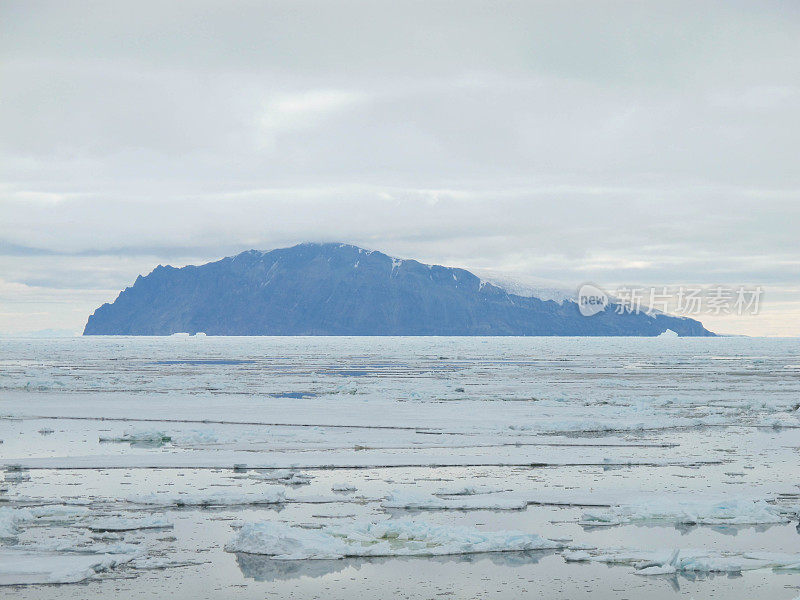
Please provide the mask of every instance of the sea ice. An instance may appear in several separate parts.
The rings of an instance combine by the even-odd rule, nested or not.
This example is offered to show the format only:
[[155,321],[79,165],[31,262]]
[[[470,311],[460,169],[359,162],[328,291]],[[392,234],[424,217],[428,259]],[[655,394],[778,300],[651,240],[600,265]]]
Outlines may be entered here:
[[173,524],[162,517],[155,515],[142,518],[133,518],[111,517],[95,520],[85,526],[92,531],[101,532],[118,532],[148,529],[160,529],[173,527]]
[[122,555],[63,554],[0,549],[0,585],[52,584],[57,583],[74,583],[86,580],[99,572],[107,570],[130,561],[134,557]]
[[381,503],[384,508],[392,508],[440,510],[521,510],[527,506],[527,501],[519,498],[500,498],[488,496],[476,496],[468,495],[445,499],[429,494],[410,491],[395,490]]
[[21,508],[0,507],[0,539],[5,538],[13,538],[19,533],[19,524],[34,518],[33,514],[30,510]]
[[248,473],[248,478],[265,481],[276,482],[288,485],[301,485],[310,484],[312,477],[309,475],[291,470],[280,469],[266,472],[252,472]]
[[335,492],[353,492],[357,490],[356,486],[346,483],[332,484],[331,490]]
[[435,525],[417,521],[389,520],[376,523],[356,523],[340,526],[328,526],[318,530],[310,530],[270,521],[245,524],[230,543],[226,547],[226,551],[269,555],[281,560],[324,559],[337,559],[345,557],[386,556],[424,556],[554,549],[565,548],[565,543],[543,538],[537,535],[511,531],[485,532],[470,528]]
[[782,507],[768,503],[763,500],[739,499],[696,501],[660,499],[645,503],[614,506],[607,510],[593,510],[584,512],[580,521],[581,526],[609,526],[648,521],[667,521],[680,524],[727,525],[775,524],[788,522],[787,514],[796,510]]
[[72,521],[90,513],[90,509],[86,506],[66,504],[43,504],[38,506],[32,506],[27,509],[39,521]]
[[210,493],[194,492],[181,494],[175,493],[157,492],[149,495],[133,496],[128,499],[132,503],[157,506],[196,506],[200,507],[215,506],[226,506],[272,504],[279,504],[285,502],[286,498],[283,489],[272,486],[254,491],[241,490],[237,491],[227,491]]
[[153,430],[136,430],[134,431],[127,431],[118,437],[100,437],[99,442],[127,443],[138,444],[145,444],[162,445],[171,442],[172,438],[163,431]]
[[435,495],[458,496],[466,496],[484,494],[498,493],[508,491],[506,488],[493,486],[477,485],[465,485],[467,486],[455,487],[450,489],[444,488],[435,492]]
[[[47,556],[33,572],[58,571],[63,557],[96,561],[113,552],[137,556],[124,572],[175,565],[200,548],[218,547],[224,520],[242,516],[241,507],[260,504],[338,502],[319,508],[292,506],[282,512],[264,509],[252,519],[283,518],[287,523],[245,525],[239,547],[289,557],[432,553],[518,549],[501,536],[488,544],[485,533],[465,535],[382,533],[375,529],[396,524],[351,524],[352,520],[389,518],[388,507],[447,510],[530,508],[525,521],[563,516],[547,526],[551,542],[569,544],[565,561],[617,562],[642,575],[765,568],[765,579],[799,569],[800,559],[786,544],[800,515],[795,478],[800,440],[797,381],[797,341],[725,338],[665,340],[633,339],[349,339],[297,338],[223,339],[210,337],[198,344],[151,339],[81,339],[41,345],[3,340],[16,367],[0,371],[2,459],[8,491],[0,494],[0,554],[13,548],[19,556]],[[703,549],[657,550],[666,541],[654,530],[584,533],[584,540],[621,537],[642,549],[598,549],[556,539],[570,533],[582,512],[584,525],[701,523],[720,527],[685,534]],[[231,510],[183,511],[175,534],[93,532],[89,524],[121,531],[127,518],[177,507],[231,506]],[[510,515],[485,511],[479,520],[488,529],[506,527]],[[425,514],[446,524],[473,524],[475,514]],[[792,525],[760,527],[734,537],[735,525],[788,523]],[[619,593],[634,597],[638,583],[629,577]],[[96,444],[100,435],[139,446]],[[312,390],[302,400],[275,390]],[[306,482],[313,474],[312,485],[288,490],[283,486]],[[47,382],[34,390],[26,381]],[[558,512],[546,505],[573,506]],[[37,433],[59,428],[50,438]]]
[[675,573],[739,573],[744,571],[768,568],[785,568],[800,564],[800,555],[785,554],[722,552],[695,549],[655,550],[642,550],[618,549],[603,551],[590,551],[588,560],[612,564],[625,564],[633,566],[639,575],[659,575]]

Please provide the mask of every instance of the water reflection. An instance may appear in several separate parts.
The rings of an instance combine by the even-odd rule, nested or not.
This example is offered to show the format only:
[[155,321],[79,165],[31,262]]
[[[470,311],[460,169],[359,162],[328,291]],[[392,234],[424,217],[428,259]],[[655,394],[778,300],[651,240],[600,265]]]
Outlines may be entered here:
[[[785,527],[786,523],[744,524],[726,524],[712,525],[689,523],[673,523],[672,527],[682,535],[687,535],[704,531],[709,531],[728,536],[736,536],[742,533],[753,533],[760,534],[776,527]],[[612,525],[595,525],[587,523],[580,523],[581,528],[586,532],[607,532],[616,528],[624,529],[629,527],[648,529],[668,529],[669,525],[664,522],[652,521],[648,522],[644,521]],[[800,523],[796,528],[800,534]]]

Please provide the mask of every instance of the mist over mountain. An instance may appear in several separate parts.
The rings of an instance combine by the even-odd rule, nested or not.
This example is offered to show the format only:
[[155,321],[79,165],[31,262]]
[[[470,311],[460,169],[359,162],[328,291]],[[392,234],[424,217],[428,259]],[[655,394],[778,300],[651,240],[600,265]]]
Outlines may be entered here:
[[466,335],[656,336],[669,329],[683,336],[714,336],[696,320],[657,314],[616,314],[613,303],[604,311],[590,317],[581,316],[576,303],[567,299],[559,301],[518,294],[483,280],[467,270],[398,259],[351,245],[307,243],[267,252],[253,250],[199,266],[174,267],[160,266],[121,292],[113,303],[100,306],[89,318],[83,335],[169,335],[180,332],[219,335]]

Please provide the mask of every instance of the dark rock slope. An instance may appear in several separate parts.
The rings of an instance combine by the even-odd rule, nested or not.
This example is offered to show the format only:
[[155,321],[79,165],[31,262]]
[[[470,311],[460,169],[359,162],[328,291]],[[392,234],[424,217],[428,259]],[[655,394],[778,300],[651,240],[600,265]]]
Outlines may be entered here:
[[483,282],[469,271],[392,258],[384,254],[344,244],[303,244],[266,253],[252,250],[208,264],[178,268],[160,266],[121,292],[113,304],[104,304],[90,316],[83,335],[168,335],[180,332],[204,332],[209,335],[477,335],[654,336],[670,329],[682,336],[714,336],[695,320],[662,315],[616,314],[612,305],[605,311],[590,317],[582,317],[574,301],[560,303],[510,294],[499,287]]

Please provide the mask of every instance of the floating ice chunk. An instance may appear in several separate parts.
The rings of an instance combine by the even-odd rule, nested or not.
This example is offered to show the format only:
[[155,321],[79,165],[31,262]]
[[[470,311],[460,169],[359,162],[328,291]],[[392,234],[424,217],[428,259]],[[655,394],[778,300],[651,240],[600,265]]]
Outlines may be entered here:
[[39,522],[47,521],[50,524],[62,522],[69,523],[87,515],[91,510],[84,506],[77,506],[65,504],[45,504],[47,505],[34,506],[27,509]]
[[729,552],[717,552],[690,549],[688,550],[658,551],[624,550],[596,551],[589,552],[589,560],[604,563],[633,565],[638,575],[659,575],[675,573],[739,573],[743,571],[767,568],[787,568],[800,562],[800,555],[782,554],[753,554]]
[[216,431],[212,429],[195,429],[170,435],[168,441],[172,441],[176,443],[187,445],[196,445],[213,444],[218,443],[218,435]]
[[172,528],[173,524],[162,517],[154,515],[142,518],[134,518],[112,517],[101,519],[89,523],[85,526],[92,531],[101,532],[112,532],[129,531],[149,529],[155,529]]
[[0,507],[0,539],[5,538],[14,538],[19,532],[19,525],[24,522],[32,520],[34,517],[33,513],[27,509],[4,507]]
[[659,565],[647,567],[640,569],[635,572],[638,575],[646,576],[653,575],[659,575],[676,574],[676,569],[674,566],[666,564],[668,565]]
[[800,555],[794,554],[767,552],[751,552],[744,555],[745,558],[764,561],[768,564],[766,566],[778,569],[783,569],[800,570]]
[[765,427],[771,427],[775,429],[790,428],[796,428],[800,427],[800,414],[793,412],[789,413],[783,412],[777,414],[764,416],[759,419],[756,424]]
[[135,545],[116,540],[97,540],[90,535],[84,533],[80,536],[71,536],[64,538],[58,538],[25,546],[25,550],[33,550],[37,552],[79,553],[96,555],[103,554],[111,554],[139,555],[142,551]]
[[357,490],[356,486],[346,483],[340,483],[332,485],[331,490],[335,492],[353,492]]
[[138,558],[133,561],[132,566],[138,570],[159,570],[171,568],[182,567],[201,564],[200,562],[190,561],[177,561],[164,558],[159,558],[152,557],[148,558]]
[[125,536],[121,533],[115,532],[93,532],[90,536],[91,539],[95,541],[117,541],[121,540]]
[[655,337],[662,338],[666,338],[670,339],[679,337],[679,334],[674,331],[670,329],[666,329],[666,330],[657,336]]
[[253,491],[218,492],[210,493],[195,492],[183,494],[159,492],[147,495],[129,497],[129,501],[138,504],[158,506],[196,506],[200,507],[215,506],[257,505],[264,504],[279,504],[285,502],[286,498],[283,489],[273,486]]
[[394,490],[382,503],[382,507],[391,508],[442,510],[478,510],[482,509],[503,510],[520,510],[526,508],[527,500],[516,498],[479,497],[471,496],[444,499],[433,495],[411,491]]
[[7,471],[4,476],[4,481],[7,483],[18,483],[32,480],[29,472],[24,470],[16,470],[14,471]]
[[442,489],[435,492],[435,495],[460,496],[468,496],[473,495],[498,493],[508,491],[506,488],[498,487],[474,485],[470,485],[449,489]]
[[666,563],[657,565],[644,566],[637,571],[637,575],[660,575],[673,574],[677,572],[677,567],[680,554],[680,550],[675,549],[669,559]]
[[31,552],[2,549],[0,553],[0,585],[52,584],[57,583],[76,583],[85,580],[99,573],[130,561],[134,557],[122,555],[60,554],[44,552]]
[[274,522],[249,523],[243,526],[236,536],[226,547],[226,551],[269,555],[281,560],[324,559],[336,559],[346,557],[385,556],[423,556],[554,549],[564,548],[564,543],[546,539],[534,534],[510,531],[484,532],[471,528],[440,526],[417,521],[389,520],[378,523],[356,523],[346,526],[328,526],[318,530],[310,530]]
[[31,391],[33,390],[44,391],[56,389],[63,389],[67,386],[65,383],[57,379],[39,378],[33,378],[25,383],[22,387],[25,391]]
[[733,499],[722,501],[672,501],[664,499],[636,505],[622,505],[614,506],[607,510],[585,511],[579,523],[586,526],[609,526],[648,521],[668,521],[681,524],[721,525],[743,525],[784,523],[788,521],[785,513],[789,510],[769,503],[763,500]]
[[248,478],[259,480],[275,482],[279,482],[288,485],[302,485],[309,484],[312,478],[310,475],[291,470],[280,469],[280,470],[265,472],[252,472],[248,474]]
[[320,530],[310,530],[278,523],[267,522],[245,524],[240,530],[236,536],[226,547],[226,551],[269,555],[284,559],[336,559],[344,557],[347,551],[347,544],[342,538]]
[[99,442],[142,444],[162,445],[171,442],[172,438],[163,431],[153,430],[136,430],[134,431],[127,431],[118,437],[100,437]]

